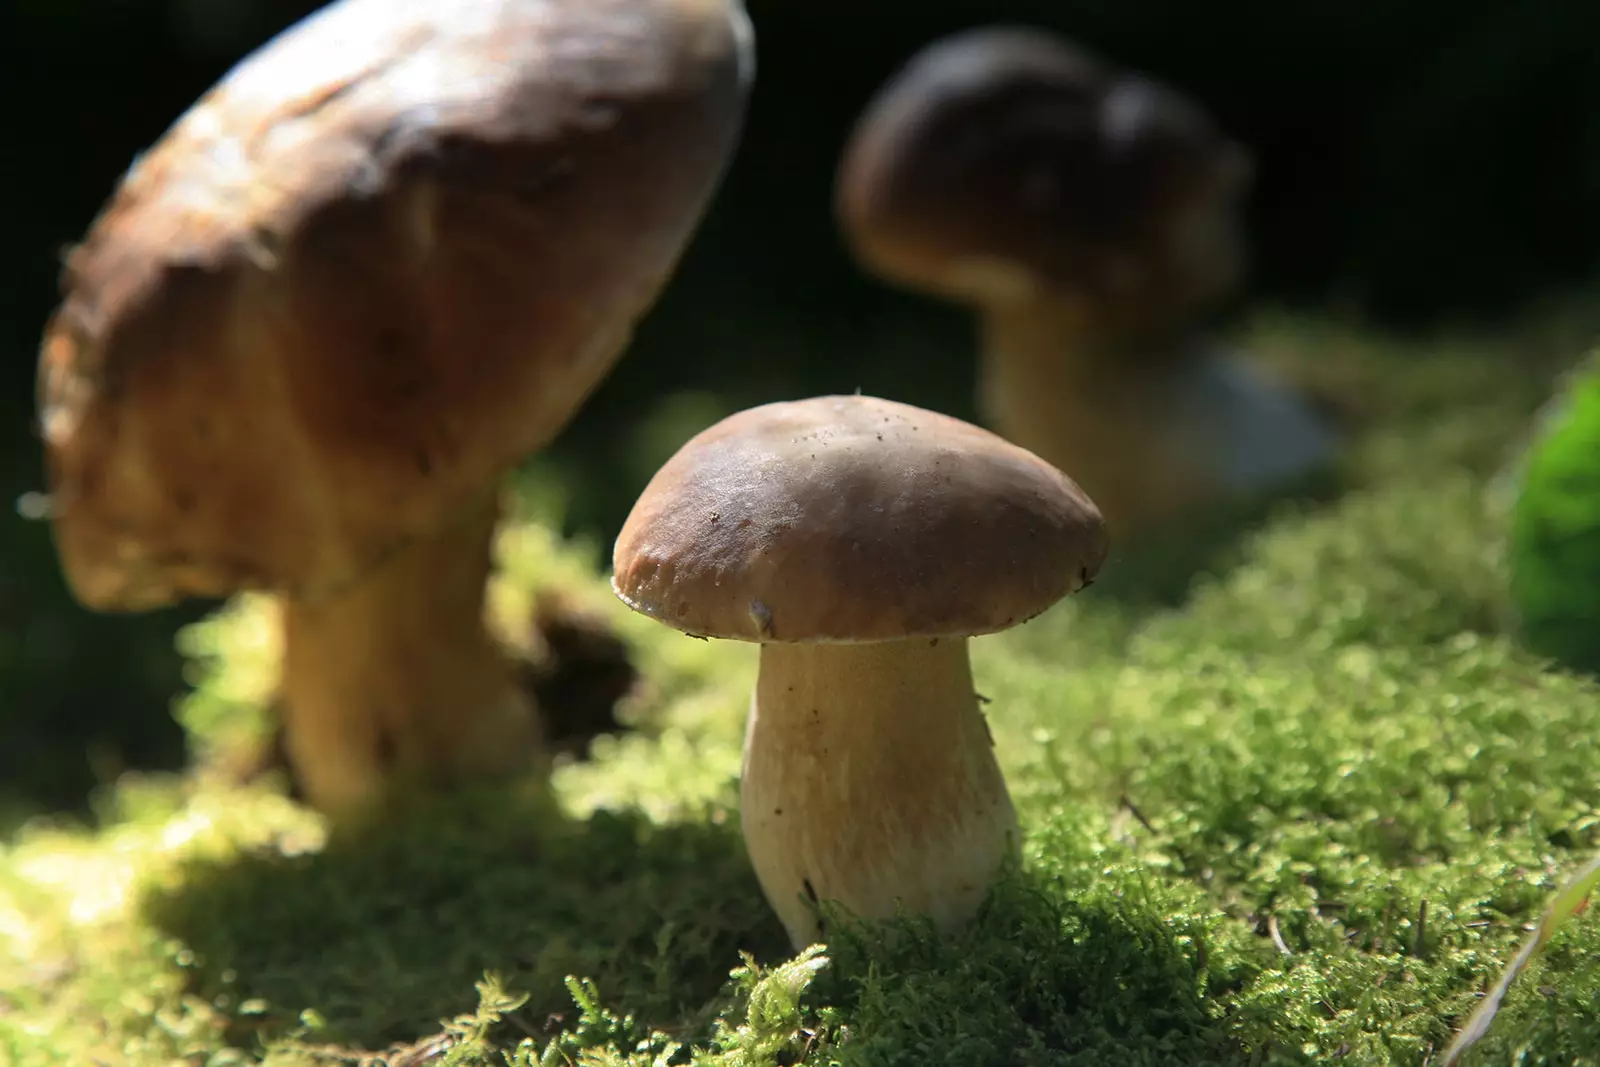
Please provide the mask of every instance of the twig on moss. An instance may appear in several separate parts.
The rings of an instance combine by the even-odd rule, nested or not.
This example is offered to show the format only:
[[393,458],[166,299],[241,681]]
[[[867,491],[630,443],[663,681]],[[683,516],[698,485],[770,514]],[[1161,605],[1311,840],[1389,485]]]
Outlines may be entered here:
[[1600,884],[1600,855],[1588,863],[1561,889],[1550,903],[1534,928],[1534,935],[1527,939],[1517,955],[1471,1015],[1440,1061],[1440,1067],[1451,1067],[1486,1034],[1514,980],[1555,933],[1563,921],[1586,910],[1590,893]]
[[1143,828],[1152,834],[1156,833],[1155,828],[1139,808],[1128,795],[1124,794],[1120,797],[1120,802]]
[[1287,958],[1292,958],[1294,954],[1283,938],[1280,931],[1276,914],[1269,914],[1267,921],[1267,929],[1272,942],[1281,955]]

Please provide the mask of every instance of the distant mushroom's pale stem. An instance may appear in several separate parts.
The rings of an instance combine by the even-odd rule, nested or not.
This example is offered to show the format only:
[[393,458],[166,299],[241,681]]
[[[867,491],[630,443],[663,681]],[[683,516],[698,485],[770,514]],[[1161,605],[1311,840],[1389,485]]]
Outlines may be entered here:
[[1113,531],[1125,523],[1141,525],[1179,512],[1211,494],[1211,477],[1202,460],[1186,445],[1173,417],[1175,383],[1181,379],[1180,364],[1194,352],[1182,338],[1164,330],[1131,338],[1099,328],[1072,306],[1028,303],[983,312],[978,397],[982,415],[998,433],[1072,475],[1097,503]]
[[1016,817],[973,686],[966,638],[920,639],[864,644],[764,644],[747,733],[741,794],[742,821],[747,847],[763,890],[798,949],[822,936],[811,900],[832,900],[865,919],[893,918],[898,899],[909,913],[930,916],[944,929],[971,919],[1005,860],[1019,846]]
[[382,802],[390,790],[507,774],[538,765],[540,750],[536,710],[513,676],[512,666],[486,629],[483,615],[497,507],[492,501],[460,518],[436,538],[408,545],[349,588],[323,600],[284,598],[281,606],[284,637],[282,697],[287,755],[310,804],[338,819],[358,815]]

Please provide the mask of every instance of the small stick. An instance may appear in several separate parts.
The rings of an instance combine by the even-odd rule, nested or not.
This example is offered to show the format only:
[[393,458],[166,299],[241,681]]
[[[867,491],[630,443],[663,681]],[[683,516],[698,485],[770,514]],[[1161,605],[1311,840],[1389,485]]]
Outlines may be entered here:
[[1127,795],[1123,794],[1120,799],[1121,803],[1146,830],[1151,833],[1157,832],[1154,827],[1142,812]]
[[1292,958],[1294,954],[1287,945],[1280,932],[1277,918],[1275,914],[1269,914],[1267,924],[1268,932],[1273,943],[1279,952],[1286,958]]

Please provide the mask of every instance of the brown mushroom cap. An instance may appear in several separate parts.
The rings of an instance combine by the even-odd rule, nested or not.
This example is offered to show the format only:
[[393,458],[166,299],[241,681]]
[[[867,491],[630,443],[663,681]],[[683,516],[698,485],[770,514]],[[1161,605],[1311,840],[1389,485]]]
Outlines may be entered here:
[[989,633],[1023,622],[1093,579],[1105,558],[1108,541],[1099,511],[1078,486],[1052,466],[995,435],[952,417],[859,394],[768,404],[733,415],[693,437],[658,471],[638,500],[615,545],[613,587],[631,608],[695,635],[766,642],[855,642]]
[[64,570],[78,598],[92,608],[132,610],[248,586],[315,590],[340,582],[399,544],[427,533],[519,459],[554,437],[609,368],[671,271],[701,216],[738,137],[753,66],[749,26],[737,0],[341,0],[293,27],[237,66],[134,165],[63,271],[63,303],[47,327],[40,358],[39,399]]
[[853,251],[867,268],[900,285],[979,304],[1028,298],[1038,293],[1066,290],[1104,300],[1195,302],[1231,285],[1239,269],[1230,211],[1248,176],[1248,159],[1201,111],[1163,85],[1113,68],[1049,33],[1020,27],[992,27],[957,34],[925,48],[885,85],[866,108],[846,146],[838,177],[836,210]]

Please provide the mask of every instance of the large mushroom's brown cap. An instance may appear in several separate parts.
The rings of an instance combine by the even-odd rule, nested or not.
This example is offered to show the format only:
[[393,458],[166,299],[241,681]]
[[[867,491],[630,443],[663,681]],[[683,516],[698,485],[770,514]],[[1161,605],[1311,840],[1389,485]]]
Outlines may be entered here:
[[1025,621],[1094,578],[1108,552],[1105,528],[1099,510],[1075,483],[1036,456],[966,422],[907,405],[866,396],[826,396],[761,406],[730,416],[691,439],[656,474],[638,500],[615,545],[613,586],[620,598],[636,610],[692,634],[754,641],[843,642],[988,633]]
[[97,609],[137,609],[251,585],[314,590],[342,580],[398,543],[428,532],[522,456],[554,436],[613,363],[680,256],[722,174],[741,126],[753,65],[750,27],[737,0],[341,0],[295,26],[237,66],[137,162],[64,268],[62,305],[48,326],[41,352],[39,398],[64,568],[78,599]]
[[840,226],[865,267],[898,284],[984,305],[1065,290],[1103,300],[1194,302],[1231,285],[1239,267],[1231,209],[1248,176],[1247,157],[1197,109],[1161,84],[1111,67],[1052,34],[1021,27],[993,27],[962,32],[925,48],[885,85],[864,111],[843,153],[836,194]]

